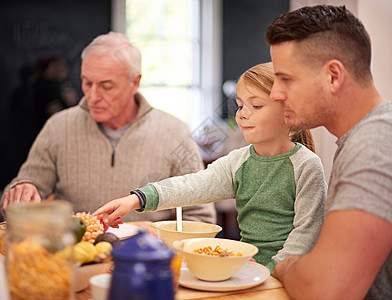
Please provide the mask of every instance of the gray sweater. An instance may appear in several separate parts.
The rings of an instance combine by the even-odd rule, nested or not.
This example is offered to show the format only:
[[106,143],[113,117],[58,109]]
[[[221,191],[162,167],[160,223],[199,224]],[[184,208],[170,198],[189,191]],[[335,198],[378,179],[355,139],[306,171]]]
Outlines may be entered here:
[[[136,94],[136,100],[140,106],[137,117],[126,131],[117,146],[113,148],[107,137],[103,134],[98,125],[91,117],[88,110],[86,100],[82,99],[79,105],[59,112],[49,119],[37,137],[29,153],[27,160],[22,166],[16,178],[5,188],[5,192],[19,183],[28,182],[32,183],[38,188],[40,195],[44,198],[55,192],[55,199],[65,199],[72,203],[74,211],[81,211],[92,212],[110,200],[128,195],[131,190],[142,186],[149,182],[198,171],[204,168],[198,147],[191,135],[189,128],[185,123],[174,117],[150,106],[141,94]],[[216,212],[213,204],[184,208],[183,217],[187,220],[203,221],[214,223],[216,219]],[[142,214],[133,212],[125,217],[124,221],[132,221],[149,220],[153,221],[170,219],[174,211],[166,210]]]

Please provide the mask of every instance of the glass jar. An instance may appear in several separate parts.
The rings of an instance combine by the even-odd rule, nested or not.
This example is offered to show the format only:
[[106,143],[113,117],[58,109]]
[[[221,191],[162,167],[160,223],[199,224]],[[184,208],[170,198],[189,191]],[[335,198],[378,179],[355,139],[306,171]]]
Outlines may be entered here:
[[73,209],[67,201],[55,201],[36,203],[29,202],[11,205],[7,209],[6,219],[7,223],[7,233],[6,262],[10,299],[74,299],[73,291],[74,269],[72,258],[72,250],[75,240],[71,219]]

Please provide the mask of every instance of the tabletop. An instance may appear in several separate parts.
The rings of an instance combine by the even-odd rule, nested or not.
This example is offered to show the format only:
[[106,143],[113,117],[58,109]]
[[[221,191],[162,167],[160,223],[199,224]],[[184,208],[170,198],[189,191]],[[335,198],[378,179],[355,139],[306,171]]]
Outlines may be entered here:
[[[175,296],[175,300],[207,299],[222,300],[239,300],[244,299],[251,300],[255,299],[262,300],[289,300],[290,298],[284,289],[282,285],[275,277],[269,276],[267,280],[263,283],[255,287],[239,291],[221,292],[200,291],[186,288],[180,286],[177,291]],[[90,287],[80,292],[76,293],[75,300],[91,300],[91,292]]]
[[[247,289],[241,290],[222,292],[201,291],[179,286],[175,296],[175,300],[207,299],[220,300],[240,300],[242,299],[251,300],[255,299],[260,300],[287,300],[291,298],[288,295],[279,280],[271,276],[269,276],[264,282],[259,285]],[[75,300],[91,300],[92,298],[90,286],[79,292],[75,293]],[[130,223],[135,225],[145,227],[148,231],[152,230],[150,226],[151,222],[140,222],[136,223]]]
[[[207,299],[222,300],[239,300],[244,299],[251,300],[255,299],[260,300],[286,300],[290,299],[280,281],[270,275],[265,282],[259,285],[254,287],[242,290],[223,292],[202,291],[179,286],[175,296],[175,300]],[[90,287],[75,294],[75,300],[88,300],[92,299]],[[150,226],[152,222],[128,222],[131,224],[143,227],[154,234],[154,233]]]

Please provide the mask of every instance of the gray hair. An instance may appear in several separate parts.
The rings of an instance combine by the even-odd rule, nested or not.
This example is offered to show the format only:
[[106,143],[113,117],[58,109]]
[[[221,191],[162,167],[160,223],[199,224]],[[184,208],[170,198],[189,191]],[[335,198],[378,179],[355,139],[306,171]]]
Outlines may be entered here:
[[139,49],[134,45],[128,41],[127,37],[123,34],[111,31],[109,33],[100,35],[93,40],[81,53],[81,58],[82,60],[87,56],[91,54],[99,56],[103,56],[108,55],[119,62],[124,63],[128,67],[130,79],[132,79],[137,75],[141,73],[141,54]]

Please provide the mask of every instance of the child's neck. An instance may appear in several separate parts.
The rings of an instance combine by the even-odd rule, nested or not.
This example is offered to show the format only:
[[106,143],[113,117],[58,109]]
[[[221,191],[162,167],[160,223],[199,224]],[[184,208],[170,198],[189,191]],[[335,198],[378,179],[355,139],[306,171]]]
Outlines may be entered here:
[[263,156],[274,156],[286,153],[292,150],[296,145],[296,144],[288,140],[287,142],[274,144],[269,143],[261,144],[254,145],[255,152],[260,155]]

